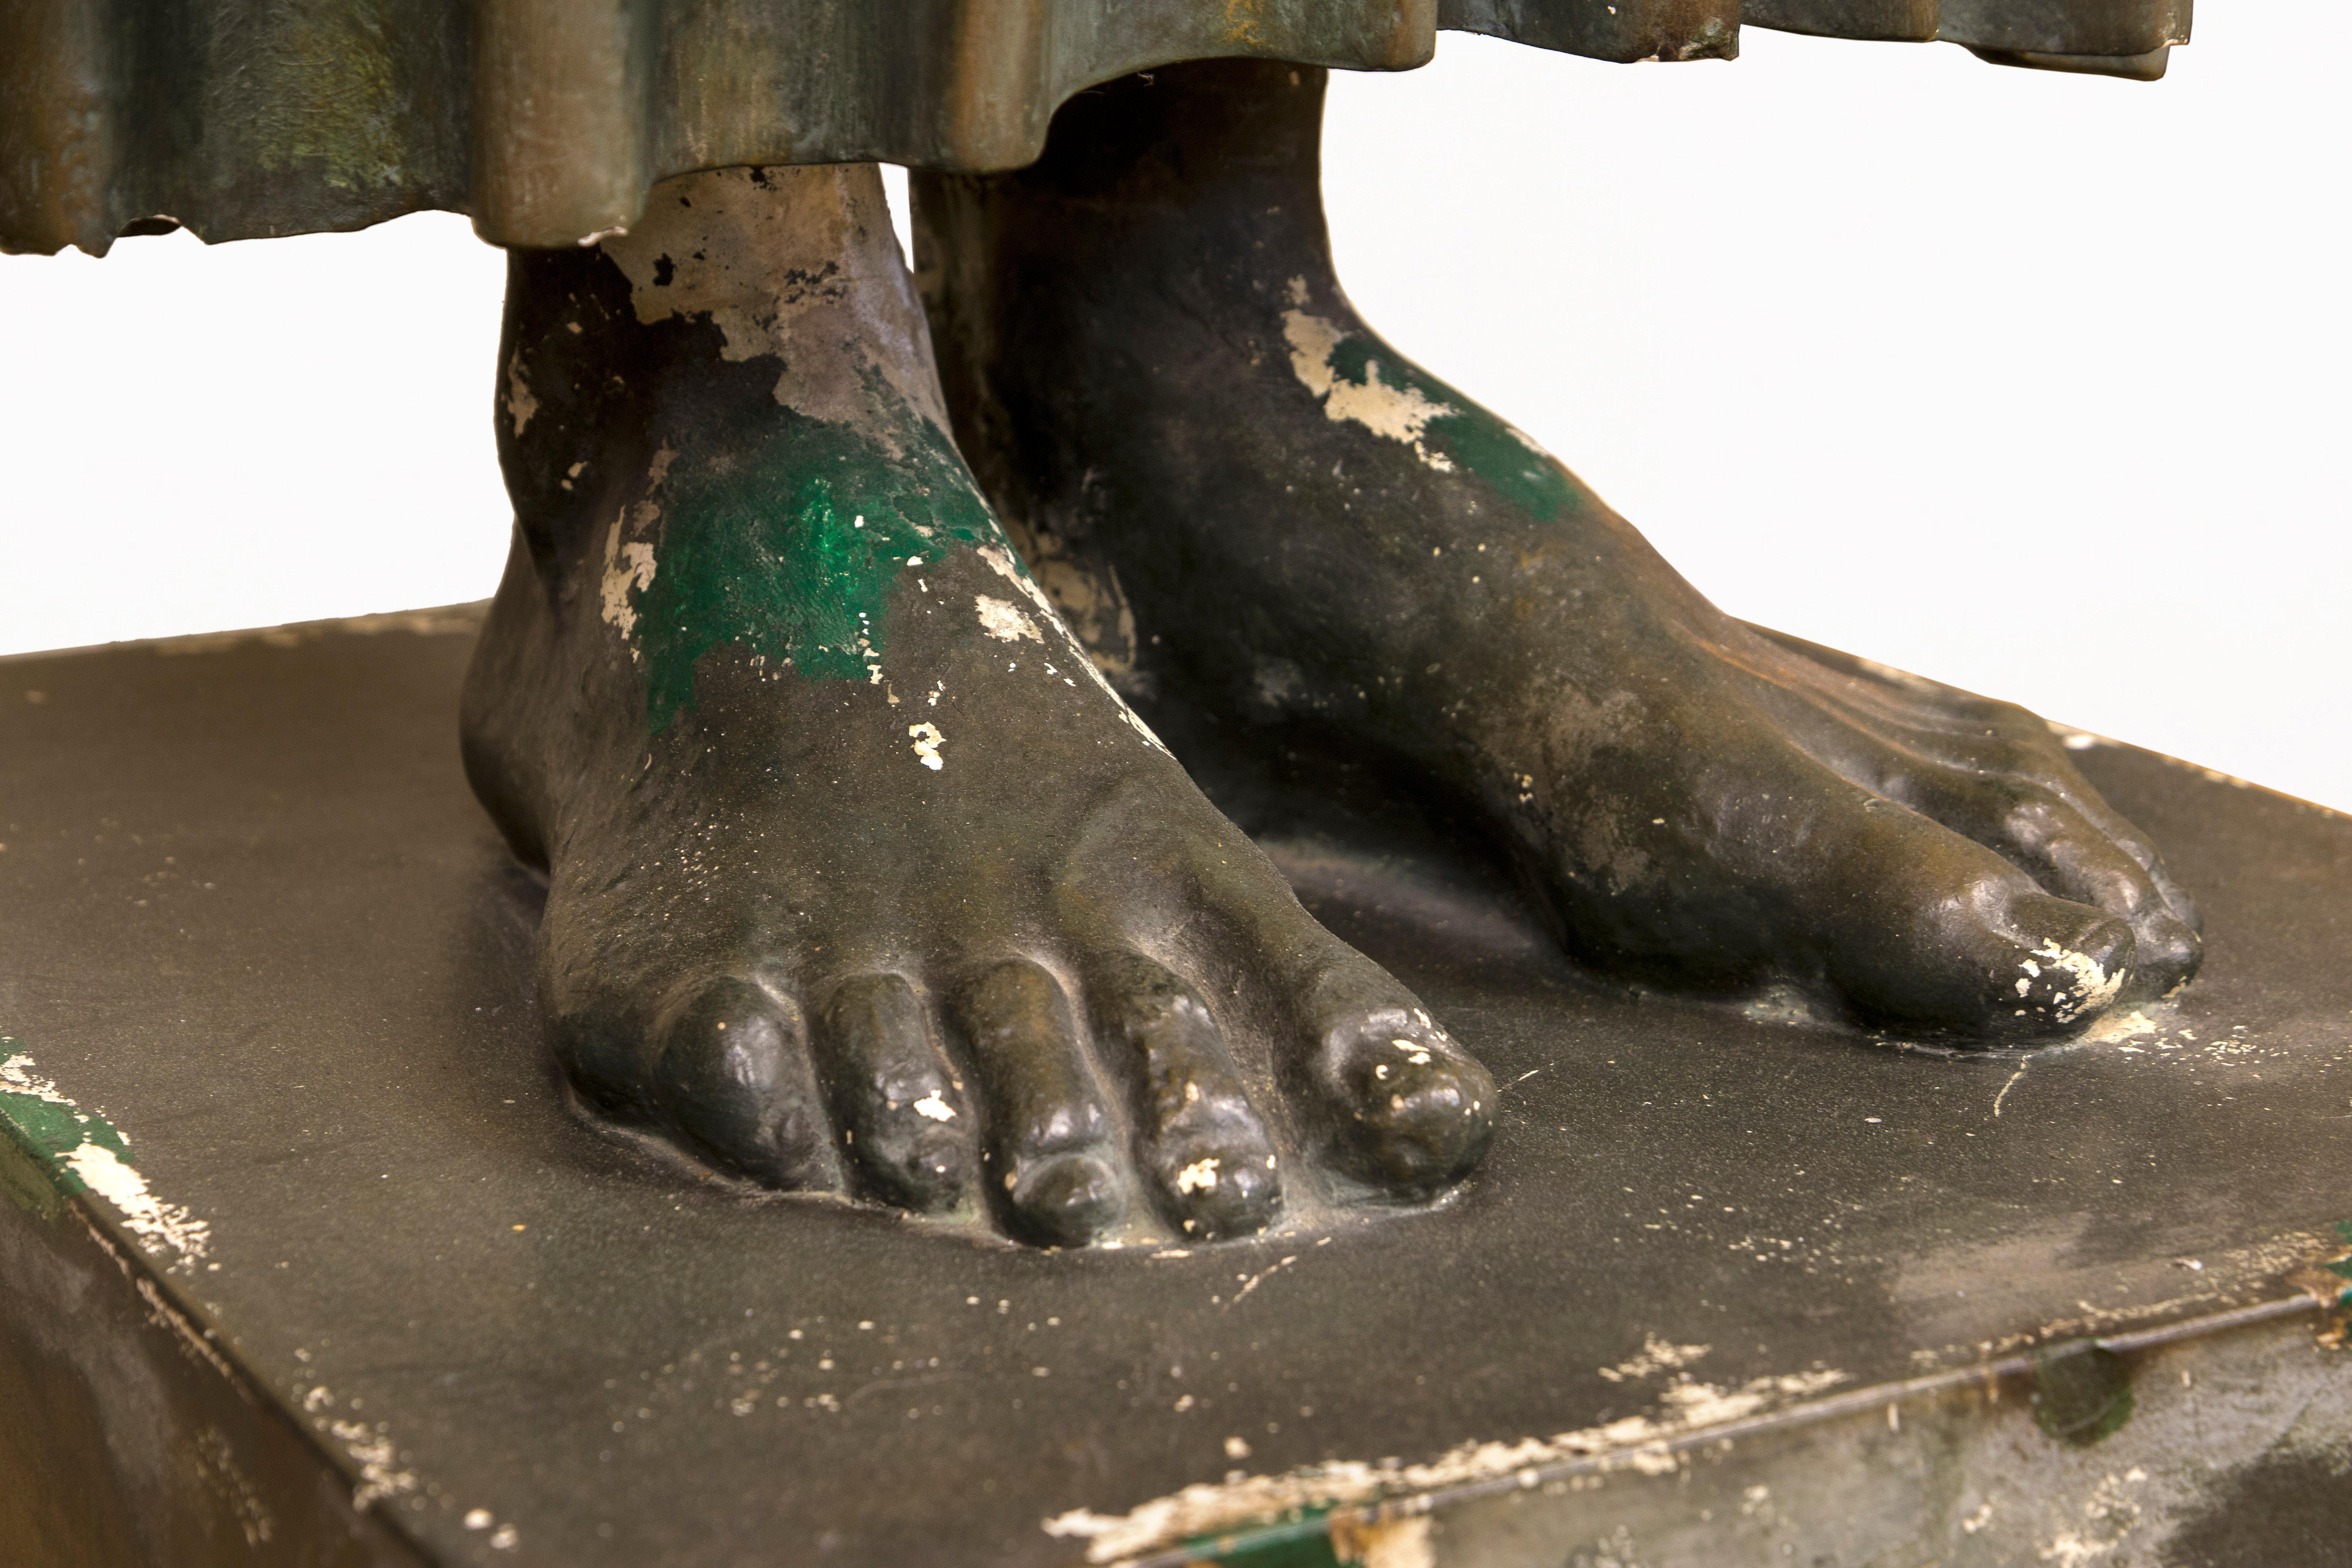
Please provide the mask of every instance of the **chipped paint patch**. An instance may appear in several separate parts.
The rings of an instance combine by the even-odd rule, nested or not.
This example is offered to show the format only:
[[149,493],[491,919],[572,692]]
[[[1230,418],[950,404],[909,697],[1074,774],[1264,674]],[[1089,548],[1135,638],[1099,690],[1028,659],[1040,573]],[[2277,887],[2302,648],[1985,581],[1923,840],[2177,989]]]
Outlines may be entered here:
[[1306,1466],[1274,1476],[1241,1476],[1218,1483],[1199,1483],[1114,1516],[1078,1508],[1040,1521],[1048,1536],[1085,1541],[1087,1562],[1108,1564],[1163,1547],[1297,1514],[1370,1505],[1390,1497],[1418,1495],[1534,1471],[1573,1460],[1599,1461],[1601,1467],[1664,1473],[1680,1465],[1674,1445],[1726,1423],[1748,1417],[1789,1401],[1809,1398],[1847,1380],[1844,1372],[1820,1369],[1792,1375],[1757,1378],[1733,1391],[1681,1379],[1663,1393],[1658,1417],[1636,1415],[1544,1439],[1464,1444],[1426,1464],[1338,1460]]
[[990,567],[1021,592],[1039,612],[1043,624],[1055,629],[1070,649],[1076,665],[1090,677],[1095,687],[1110,700],[1119,717],[1147,742],[1165,753],[1168,749],[1115,689],[1053,606],[1044,591],[1008,550],[988,543],[976,552]]
[[935,771],[942,770],[944,764],[939,750],[944,740],[943,734],[934,722],[923,721],[908,726],[908,733],[912,739],[913,750],[924,767]]
[[168,1251],[187,1263],[203,1259],[208,1248],[210,1237],[208,1222],[193,1218],[185,1206],[162,1201],[150,1191],[145,1181],[114,1149],[87,1139],[66,1157],[66,1165],[79,1181],[115,1207],[126,1227],[141,1239],[150,1252]]
[[509,384],[508,407],[514,435],[520,437],[541,405],[523,379],[519,364],[510,361],[508,371]]
[[204,1259],[210,1244],[209,1223],[193,1217],[185,1207],[157,1198],[131,1162],[127,1140],[103,1117],[82,1109],[52,1081],[33,1072],[34,1060],[15,1041],[0,1037],[0,1126],[28,1156],[58,1194],[90,1193],[107,1201],[147,1253],[163,1258],[168,1266],[192,1265]]
[[[633,637],[639,616],[628,595],[651,586],[657,570],[652,545],[644,542],[622,542],[623,521],[617,518],[610,526],[605,542],[600,595],[600,612],[603,619],[630,641],[632,658],[640,657]],[[645,517],[640,523],[653,521]]]
[[[2052,1002],[2053,1016],[2062,1024],[2108,1007],[2119,993],[2126,975],[2120,971],[2111,975],[2090,955],[2062,947],[2053,940],[2045,940],[2034,955],[2065,976],[2068,982],[2057,987]],[[2020,964],[2029,976],[2038,978],[2043,971],[2030,959]]]
[[1334,1520],[1328,1529],[1334,1560],[1349,1568],[1435,1568],[1436,1560],[1432,1536],[1433,1522],[1427,1516],[1418,1515],[1400,1519],[1367,1521]]
[[980,624],[987,635],[1000,641],[1012,642],[1025,639],[1042,644],[1043,638],[1034,622],[1026,615],[1007,601],[982,594],[975,598],[975,605]]
[[1432,399],[1415,386],[1389,384],[1382,377],[1380,360],[1367,359],[1361,382],[1347,378],[1334,367],[1334,355],[1349,336],[1338,324],[1295,307],[1283,313],[1284,331],[1295,375],[1323,405],[1326,416],[1336,423],[1356,422],[1377,435],[1410,447],[1423,463],[1437,472],[1453,472],[1453,460],[1426,444],[1427,428],[1433,420],[1461,414],[1461,409]]

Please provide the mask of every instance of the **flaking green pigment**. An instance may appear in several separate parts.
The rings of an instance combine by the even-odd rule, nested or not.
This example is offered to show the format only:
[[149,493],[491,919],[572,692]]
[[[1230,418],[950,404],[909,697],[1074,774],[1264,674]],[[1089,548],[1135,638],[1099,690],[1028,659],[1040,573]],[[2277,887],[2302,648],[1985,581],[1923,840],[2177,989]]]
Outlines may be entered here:
[[694,700],[696,661],[714,648],[735,643],[809,679],[868,679],[884,655],[886,598],[902,574],[936,565],[950,549],[992,543],[1010,548],[944,437],[928,422],[910,415],[900,424],[896,455],[866,430],[788,414],[733,464],[711,463],[673,472],[656,494],[661,510],[652,582],[631,591],[639,647],[648,670],[647,728],[658,734]]

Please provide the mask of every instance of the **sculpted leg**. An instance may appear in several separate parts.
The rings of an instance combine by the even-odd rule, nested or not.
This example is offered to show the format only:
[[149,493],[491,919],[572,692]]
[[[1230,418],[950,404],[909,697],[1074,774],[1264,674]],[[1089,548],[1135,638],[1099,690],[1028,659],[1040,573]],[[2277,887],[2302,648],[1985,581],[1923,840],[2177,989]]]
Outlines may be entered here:
[[1247,1234],[1303,1202],[1428,1195],[1474,1164],[1491,1124],[1492,1085],[1392,978],[1317,927],[1251,844],[1213,809],[1094,668],[1018,562],[948,437],[925,325],[869,166],[708,173],[663,184],[638,228],[588,249],[512,253],[498,431],[518,521],[512,556],[467,684],[463,730],[469,777],[520,855],[549,870],[538,983],[558,1058],[586,1101],[726,1172],[771,1187],[848,1194],[910,1211],[972,1215],[1035,1243]]
[[917,176],[919,250],[960,442],[1048,584],[1132,690],[1311,730],[1383,758],[1402,785],[1468,801],[1520,863],[1578,956],[1637,980],[1726,993],[1792,981],[1870,1025],[2013,1042],[2065,1034],[2119,1001],[2163,994],[2195,972],[2198,917],[2144,837],[2101,800],[2034,715],[1748,626],[1717,611],[1570,473],[1518,431],[1396,353],[1354,314],[1335,279],[1318,198],[1319,71],[1224,60],[1115,82],[1065,107],[1042,162],[1004,177]]

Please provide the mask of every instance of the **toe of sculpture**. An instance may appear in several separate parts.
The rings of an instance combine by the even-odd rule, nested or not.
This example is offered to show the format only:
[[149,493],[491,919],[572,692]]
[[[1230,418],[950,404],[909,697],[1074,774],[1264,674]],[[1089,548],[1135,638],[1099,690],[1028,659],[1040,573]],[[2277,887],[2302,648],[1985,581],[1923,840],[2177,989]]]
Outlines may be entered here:
[[1360,1015],[1327,1032],[1320,1045],[1318,1072],[1331,1120],[1331,1155],[1338,1167],[1357,1179],[1400,1198],[1423,1198],[1463,1178],[1480,1161],[1492,1136],[1496,1094],[1492,1079],[1481,1065],[1463,1052],[1419,1010],[1398,1008]]
[[1092,1244],[1118,1221],[1123,1207],[1118,1177],[1106,1162],[1087,1152],[1048,1156],[1007,1173],[1005,1211],[1008,1227],[1018,1239],[1046,1247],[1076,1247]]
[[2059,1040],[2077,1033],[2114,1007],[2137,971],[2137,943],[2130,923],[2096,909],[2035,892],[2014,896],[2006,889],[1980,889],[1979,898],[1956,901],[1906,943],[1874,954],[1844,954],[1845,990],[1865,1016],[1883,1025],[1927,1030],[1968,1044],[2016,1047]]
[[772,1186],[794,1190],[832,1188],[839,1184],[831,1148],[830,1126],[816,1091],[797,1011],[750,981],[730,978],[706,984],[670,1009],[659,1026],[660,1047],[656,1076],[660,1102],[667,1119],[694,1149],[719,1167]]
[[2117,1000],[2126,1003],[2147,1001],[2165,996],[2194,978],[2203,963],[2204,945],[2200,933],[2188,921],[2168,913],[2154,913],[2133,922],[2136,954],[2133,970]]

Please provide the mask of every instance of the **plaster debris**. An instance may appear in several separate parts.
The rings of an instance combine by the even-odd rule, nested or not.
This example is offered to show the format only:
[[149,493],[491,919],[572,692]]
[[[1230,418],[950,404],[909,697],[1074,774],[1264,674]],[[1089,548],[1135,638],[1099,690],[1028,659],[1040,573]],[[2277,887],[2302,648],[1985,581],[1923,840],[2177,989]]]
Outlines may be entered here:
[[1600,1376],[1612,1383],[1647,1377],[1664,1371],[1676,1371],[1693,1364],[1711,1351],[1710,1344],[1675,1345],[1654,1333],[1645,1334],[1643,1350],[1640,1353],[1612,1367],[1598,1369]]
[[2082,1037],[2088,1043],[2112,1043],[2156,1034],[2160,1026],[2144,1010],[2134,1009],[2118,1015],[2111,1014],[2094,1023]]
[[943,1123],[954,1120],[956,1113],[955,1110],[945,1102],[941,1091],[935,1089],[927,1096],[913,1102],[911,1109],[919,1116]]
[[1410,447],[1423,463],[1436,472],[1451,472],[1454,465],[1444,454],[1431,449],[1424,439],[1428,425],[1434,419],[1461,414],[1453,405],[1431,400],[1415,387],[1390,385],[1382,380],[1379,358],[1366,360],[1361,384],[1346,378],[1336,372],[1331,359],[1349,336],[1336,323],[1295,308],[1283,312],[1284,329],[1295,375],[1322,402],[1327,417],[1335,422],[1357,422],[1375,434]]
[[380,1500],[415,1491],[418,1484],[414,1473],[397,1468],[396,1447],[390,1436],[362,1420],[321,1417],[313,1424],[337,1439],[360,1472],[360,1483],[352,1492],[352,1507],[362,1511]]
[[939,750],[944,740],[943,734],[937,725],[928,721],[908,726],[908,732],[912,739],[913,750],[923,766],[934,771],[943,770],[943,762]]
[[1087,1562],[1108,1564],[1175,1542],[1223,1533],[1303,1510],[1338,1510],[1364,1506],[1390,1497],[1422,1494],[1580,1460],[1660,1474],[1679,1468],[1675,1447],[1717,1426],[1822,1393],[1848,1378],[1843,1372],[1820,1369],[1794,1374],[1757,1378],[1730,1392],[1685,1380],[1665,1390],[1659,1417],[1635,1416],[1543,1439],[1463,1444],[1427,1464],[1336,1460],[1306,1466],[1275,1476],[1243,1476],[1219,1483],[1198,1483],[1117,1515],[1076,1509],[1040,1522],[1048,1536],[1085,1541]]
[[1360,1522],[1336,1521],[1329,1530],[1334,1556],[1353,1568],[1435,1568],[1436,1560],[1432,1538],[1433,1521],[1427,1517],[1419,1515],[1401,1519]]
[[1214,1156],[1204,1158],[1181,1170],[1175,1177],[1175,1184],[1181,1192],[1187,1194],[1213,1190],[1218,1185],[1219,1160]]

